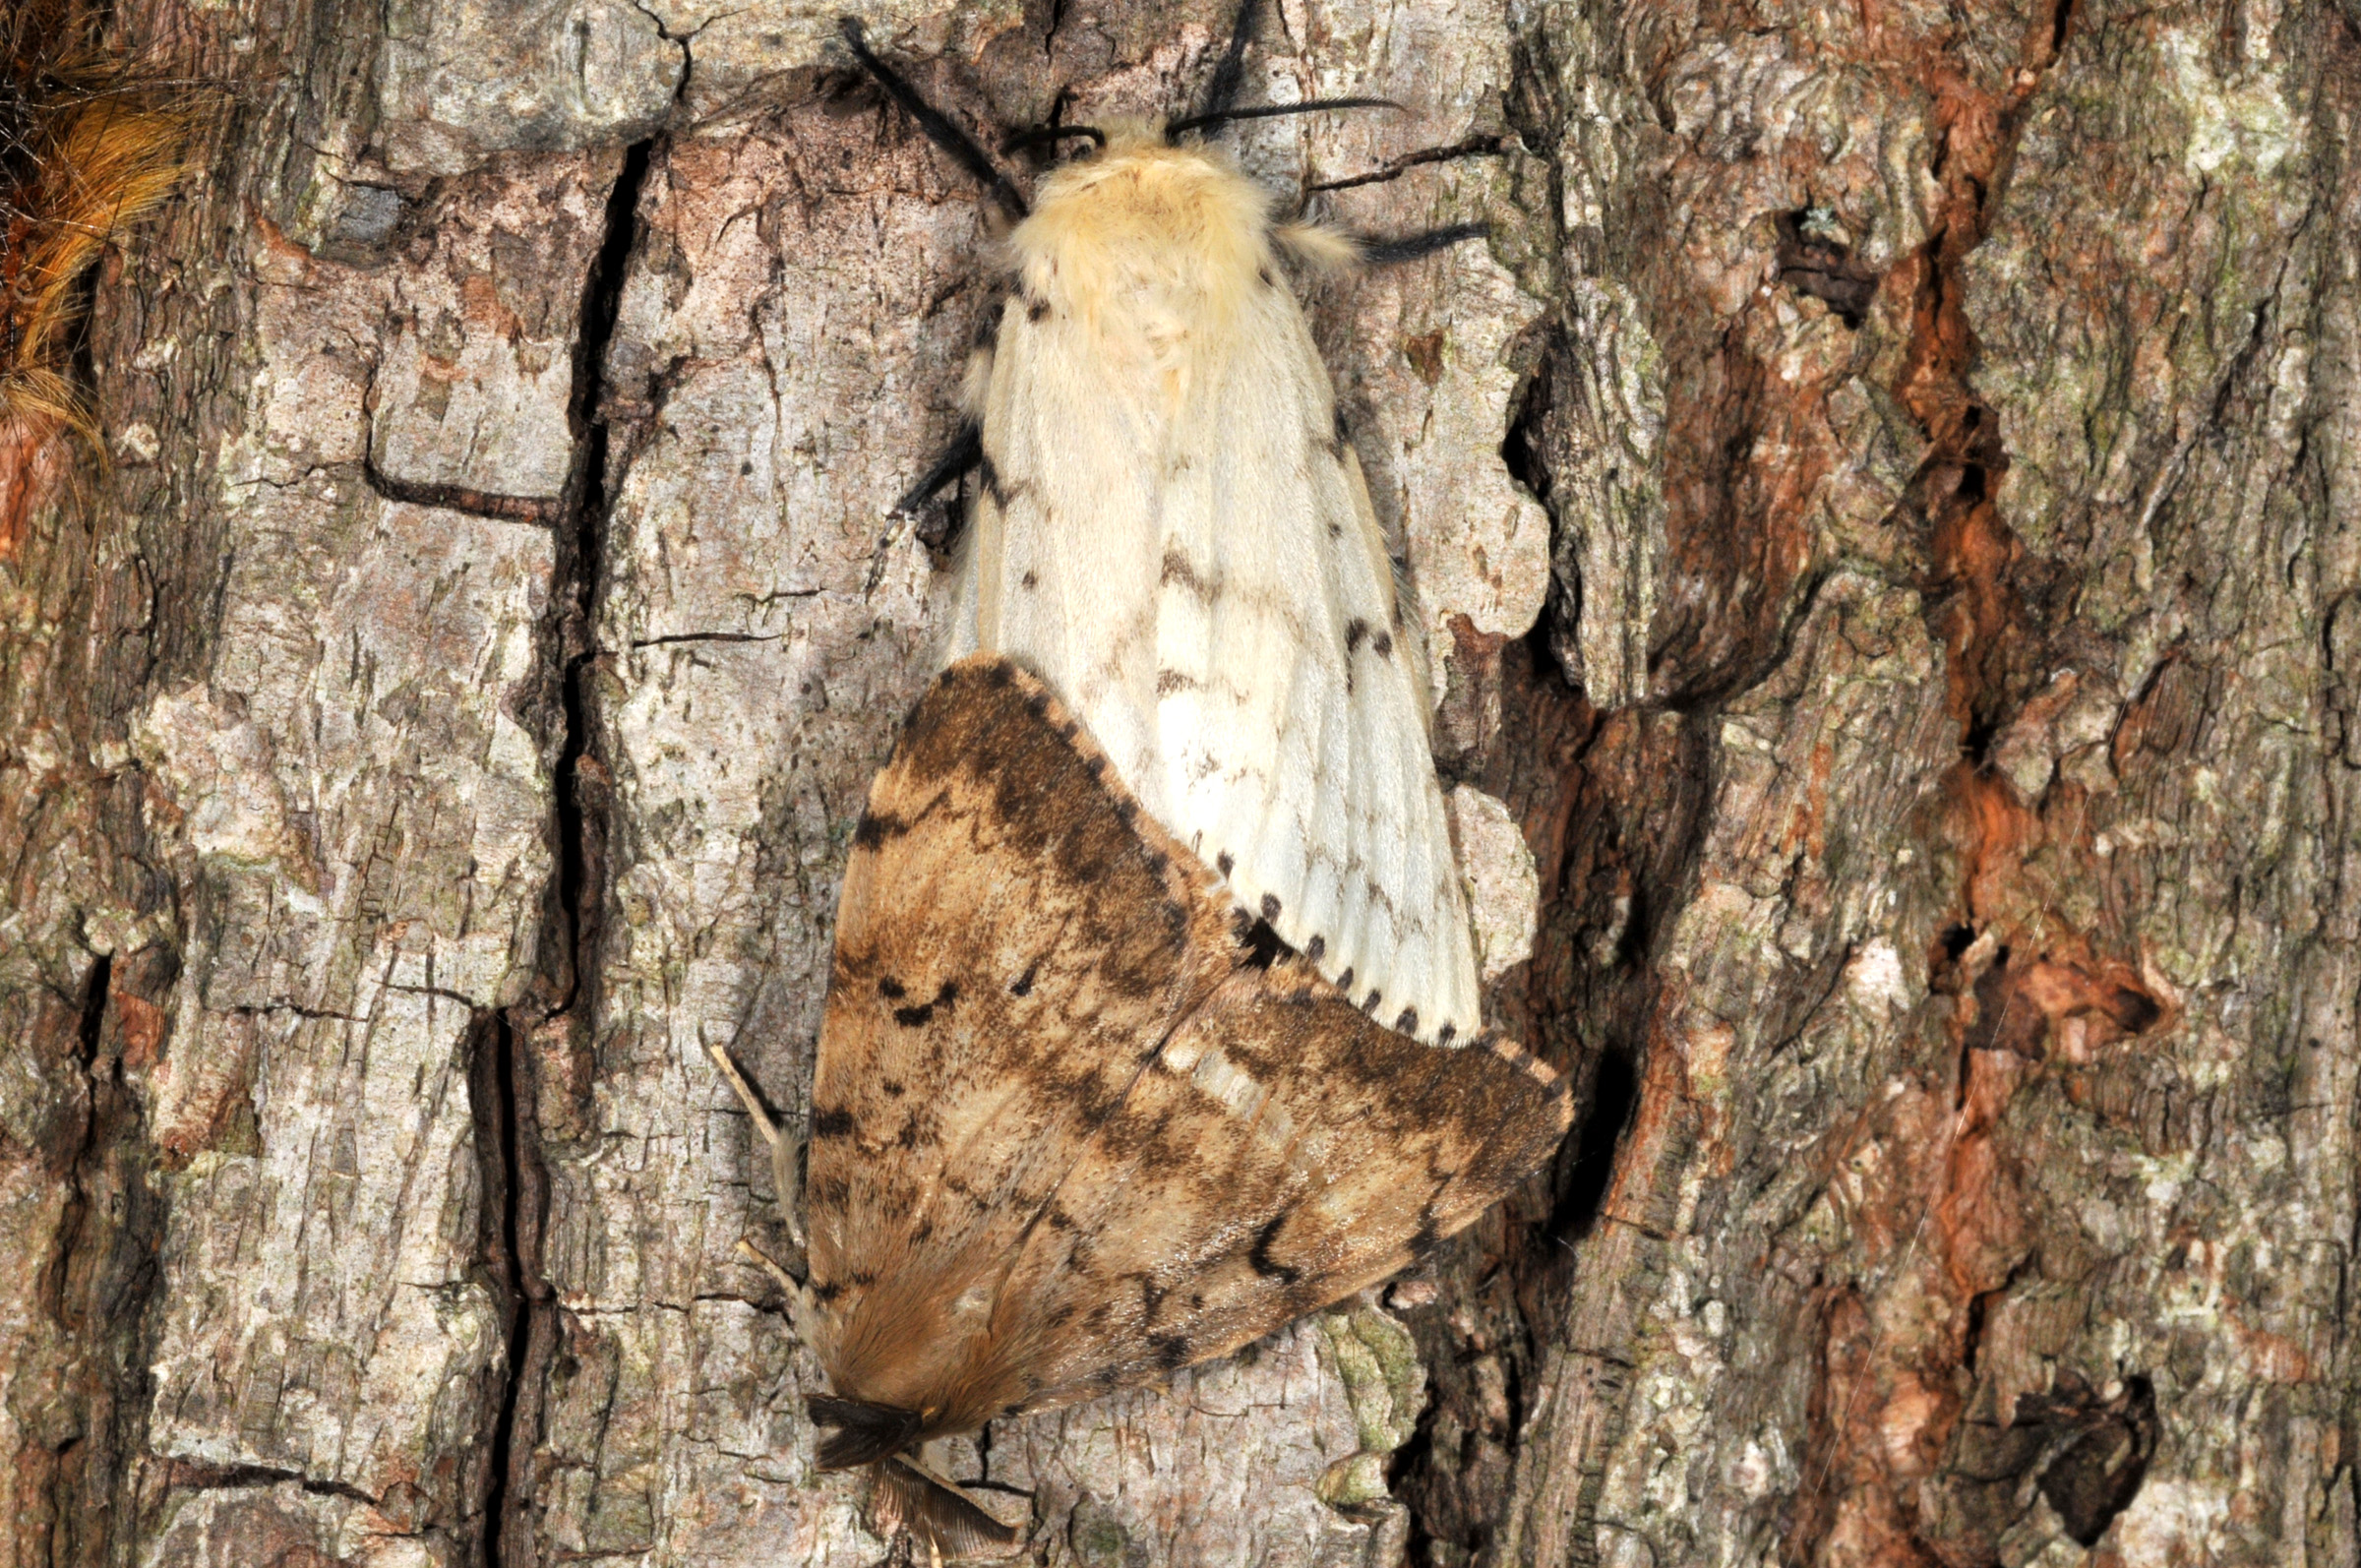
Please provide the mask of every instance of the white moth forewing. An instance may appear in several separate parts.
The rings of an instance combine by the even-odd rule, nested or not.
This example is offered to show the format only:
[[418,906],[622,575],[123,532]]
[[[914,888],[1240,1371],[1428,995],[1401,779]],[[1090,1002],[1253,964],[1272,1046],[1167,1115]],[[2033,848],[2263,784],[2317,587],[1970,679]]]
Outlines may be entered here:
[[1428,694],[1415,619],[1403,614],[1383,538],[1304,317],[1288,283],[1282,248],[1332,262],[1346,242],[1324,232],[1277,229],[1270,197],[1213,149],[1169,144],[1157,125],[1110,125],[1104,151],[1052,172],[1008,243],[1018,285],[1001,309],[988,369],[970,381],[982,442],[981,484],[941,661],[992,651],[1030,667],[1075,710],[1147,811],[1227,879],[1241,904],[1384,1024],[1433,1044],[1468,1043],[1481,1031],[1479,975],[1469,917],[1428,742]]

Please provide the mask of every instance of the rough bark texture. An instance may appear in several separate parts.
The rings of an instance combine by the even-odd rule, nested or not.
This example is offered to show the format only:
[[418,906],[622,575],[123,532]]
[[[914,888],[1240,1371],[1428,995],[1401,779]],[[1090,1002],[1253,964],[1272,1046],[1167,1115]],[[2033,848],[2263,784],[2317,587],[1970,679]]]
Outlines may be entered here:
[[[996,1426],[947,1461],[1025,1518],[1042,1564],[2353,1564],[2361,870],[2361,11],[2348,0],[1411,4],[1282,0],[1249,93],[1385,92],[1411,113],[1269,122],[1237,140],[1248,168],[1357,228],[1489,219],[1492,243],[1318,293],[1314,312],[1384,522],[1399,533],[1436,647],[1445,776],[1506,801],[1539,869],[1540,937],[1494,990],[1500,1016],[1577,1078],[1591,1112],[1554,1168],[1418,1277],[1146,1396]],[[833,8],[476,0],[140,2],[119,28],[227,89],[185,203],[122,242],[99,281],[89,361],[110,462],[15,441],[0,506],[0,1565],[876,1563],[861,1478],[816,1476],[800,1401],[818,1376],[733,1242],[774,1233],[768,1163],[702,1048],[724,1042],[791,1120],[805,1105],[838,873],[866,782],[924,679],[941,564],[880,510],[941,440],[989,247],[975,194],[833,52]],[[971,124],[1007,127],[1185,102],[1230,8],[897,2],[870,30]],[[1522,859],[1492,856],[1483,918],[1513,934]]]

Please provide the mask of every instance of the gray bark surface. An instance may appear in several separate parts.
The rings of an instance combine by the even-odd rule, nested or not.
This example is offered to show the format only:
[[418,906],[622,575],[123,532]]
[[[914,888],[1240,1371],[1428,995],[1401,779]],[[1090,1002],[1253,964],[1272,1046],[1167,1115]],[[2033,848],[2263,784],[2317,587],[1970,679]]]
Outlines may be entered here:
[[[1323,216],[1377,234],[1483,219],[1491,242],[1309,294],[1378,513],[1408,561],[1437,673],[1438,740],[1502,1022],[1576,1078],[1587,1113],[1557,1163],[1426,1269],[1151,1393],[996,1425],[943,1458],[1052,1564],[2337,1565],[2361,1563],[2351,1253],[2361,1209],[2355,804],[2361,746],[2361,11],[2331,3],[1417,4],[1280,0],[1249,69],[1248,100],[1379,92],[1407,112],[1269,121],[1233,138],[1246,168]],[[185,201],[120,241],[97,283],[90,359],[107,462],[58,441],[1,452],[0,933],[0,1566],[878,1563],[889,1551],[860,1476],[818,1476],[802,1398],[823,1385],[737,1240],[780,1238],[767,1152],[705,1052],[725,1045],[791,1124],[805,1114],[839,874],[867,783],[925,680],[947,574],[887,505],[946,438],[965,345],[989,305],[991,239],[976,192],[845,67],[832,8],[474,0],[375,7],[143,0],[117,19],[126,42],[221,86]],[[936,99],[985,132],[1189,102],[1230,8],[895,4],[869,30]]]

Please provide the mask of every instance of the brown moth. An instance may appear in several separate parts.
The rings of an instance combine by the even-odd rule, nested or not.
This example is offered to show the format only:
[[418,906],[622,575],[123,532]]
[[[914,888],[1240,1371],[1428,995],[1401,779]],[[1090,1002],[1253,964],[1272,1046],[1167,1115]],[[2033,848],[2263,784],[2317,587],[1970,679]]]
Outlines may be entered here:
[[823,1469],[867,1465],[999,1417],[1164,1381],[1401,1270],[1475,1219],[1546,1157],[1567,1128],[1567,1082],[1517,1048],[1494,1039],[1438,1050],[1376,1023],[1302,959],[1264,941],[1213,874],[1137,808],[1099,749],[1040,682],[1003,659],[979,654],[943,672],[915,707],[870,796],[840,891],[835,954],[817,1056],[808,1155],[809,1285],[793,1294],[798,1330],[826,1369],[833,1396],[812,1399]]

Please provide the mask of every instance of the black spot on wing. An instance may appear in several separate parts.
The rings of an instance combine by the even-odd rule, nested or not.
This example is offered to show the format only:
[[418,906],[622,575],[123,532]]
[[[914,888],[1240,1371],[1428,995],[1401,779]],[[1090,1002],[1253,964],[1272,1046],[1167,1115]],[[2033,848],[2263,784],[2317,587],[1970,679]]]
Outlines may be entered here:
[[1189,1361],[1189,1346],[1185,1336],[1178,1333],[1154,1335],[1150,1341],[1151,1349],[1159,1365],[1168,1371],[1178,1370]]
[[1357,650],[1360,644],[1369,636],[1370,627],[1364,618],[1355,617],[1348,622],[1346,630],[1346,643],[1348,655]]
[[1275,894],[1265,892],[1260,901],[1260,914],[1264,921],[1276,921],[1282,910],[1282,900]]
[[1407,1035],[1415,1035],[1418,1027],[1418,1014],[1415,1007],[1404,1008],[1397,1018],[1393,1026],[1397,1032]]
[[855,1128],[855,1119],[850,1111],[842,1107],[820,1108],[815,1107],[811,1122],[811,1136],[816,1139],[830,1139],[850,1136]]
[[1010,985],[1011,995],[1021,997],[1029,995],[1033,988],[1039,964],[1037,960],[1028,966],[1019,978]]
[[1456,1036],[1456,1030],[1453,1024],[1446,1022],[1438,1028],[1435,1044],[1439,1047],[1448,1047]]
[[1033,298],[1027,302],[1027,316],[1029,321],[1036,323],[1043,321],[1050,313],[1051,308],[1047,299]]
[[1038,575],[1034,571],[1028,570],[1022,575],[1020,581],[1023,588],[1030,590],[1038,587]]
[[1371,989],[1362,1002],[1361,1010],[1367,1015],[1374,1016],[1381,999],[1381,992],[1376,989]]
[[1335,983],[1339,990],[1348,994],[1348,999],[1356,975],[1356,970],[1349,966],[1336,978]]
[[1309,939],[1303,950],[1305,958],[1317,964],[1325,955],[1325,935],[1314,935]]
[[1390,632],[1380,632],[1371,641],[1372,651],[1381,657],[1390,657],[1394,644]]
[[873,850],[890,839],[908,833],[910,824],[892,814],[865,812],[857,827],[854,839],[856,846]]
[[894,1009],[892,1016],[897,1024],[906,1027],[921,1027],[931,1022],[938,1009],[947,1014],[954,1008],[959,993],[954,982],[944,981],[934,998],[926,1003]]
[[1270,1255],[1270,1249],[1284,1224],[1286,1217],[1284,1212],[1275,1216],[1257,1231],[1247,1261],[1257,1276],[1279,1279],[1283,1284],[1292,1285],[1302,1277],[1302,1271],[1279,1262]]
[[1234,859],[1227,851],[1217,854],[1216,865],[1220,874],[1226,877],[1232,874],[1235,864]]

